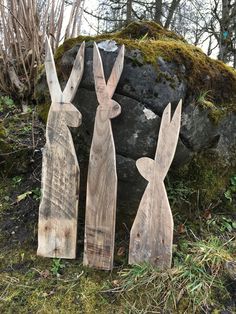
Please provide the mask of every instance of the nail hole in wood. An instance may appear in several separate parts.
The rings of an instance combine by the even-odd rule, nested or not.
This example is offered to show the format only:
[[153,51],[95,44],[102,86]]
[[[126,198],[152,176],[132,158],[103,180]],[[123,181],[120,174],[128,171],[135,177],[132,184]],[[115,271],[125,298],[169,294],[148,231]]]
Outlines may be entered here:
[[70,230],[65,230],[65,237],[69,237],[70,235]]

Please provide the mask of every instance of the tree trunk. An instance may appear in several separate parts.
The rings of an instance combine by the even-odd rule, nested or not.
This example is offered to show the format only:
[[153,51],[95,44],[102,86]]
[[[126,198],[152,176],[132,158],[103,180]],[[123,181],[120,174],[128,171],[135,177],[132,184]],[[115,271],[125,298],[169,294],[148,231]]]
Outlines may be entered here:
[[22,96],[24,92],[25,87],[23,83],[20,80],[13,66],[14,65],[9,65],[8,68],[8,72],[9,78],[11,82],[13,90],[16,90],[18,92],[19,96]]
[[230,35],[229,31],[230,25],[230,0],[222,0],[222,16],[220,28],[221,33],[220,34],[219,56],[219,59],[223,61],[223,62],[227,62],[228,48],[229,47]]
[[164,26],[165,28],[169,28],[171,22],[174,14],[176,10],[179,5],[181,0],[173,0],[171,3],[167,18]]
[[162,9],[163,1],[161,0],[155,0],[155,11],[154,18],[155,22],[161,24],[162,26],[161,19],[162,13]]
[[127,10],[126,15],[126,22],[127,24],[131,22],[132,18],[132,0],[127,0],[127,4],[126,6]]
[[233,66],[236,70],[236,43],[234,43],[234,47],[233,58]]

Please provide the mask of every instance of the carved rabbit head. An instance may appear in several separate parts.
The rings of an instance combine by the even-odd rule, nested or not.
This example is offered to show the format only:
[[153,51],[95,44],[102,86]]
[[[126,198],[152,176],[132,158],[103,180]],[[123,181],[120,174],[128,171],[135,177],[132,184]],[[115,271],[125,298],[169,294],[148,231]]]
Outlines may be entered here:
[[101,57],[96,43],[94,43],[93,58],[93,66],[95,85],[96,92],[99,104],[97,108],[101,113],[104,119],[110,119],[114,118],[120,114],[121,110],[121,106],[114,100],[112,98],[120,78],[123,69],[124,57],[124,46],[122,46],[120,50],[117,58],[114,65],[110,76],[106,84],[105,80]]
[[85,42],[82,43],[78,52],[76,56],[72,70],[69,78],[65,87],[62,92],[58,79],[52,51],[49,42],[48,37],[46,40],[46,49],[45,64],[47,80],[51,97],[52,103],[49,113],[48,121],[57,119],[58,125],[61,117],[64,123],[64,127],[68,126],[73,127],[78,127],[81,123],[82,118],[81,113],[77,109],[71,102],[74,97],[82,77],[84,66],[84,58]]

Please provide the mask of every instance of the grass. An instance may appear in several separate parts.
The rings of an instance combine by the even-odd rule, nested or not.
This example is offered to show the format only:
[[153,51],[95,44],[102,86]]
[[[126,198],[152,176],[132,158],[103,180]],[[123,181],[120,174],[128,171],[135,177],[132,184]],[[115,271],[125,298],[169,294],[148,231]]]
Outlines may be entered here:
[[204,91],[200,92],[200,93],[197,98],[197,103],[201,105],[202,106],[204,107],[202,108],[210,108],[214,107],[214,104],[212,102],[211,91],[209,90]]
[[[42,147],[42,143],[44,143],[44,138],[39,139],[39,134],[43,134],[43,124],[39,122],[37,117],[33,111],[31,112],[24,113],[16,109],[11,108],[11,110],[9,106],[2,116],[0,111],[0,166],[1,164],[0,174],[4,173],[5,175],[17,177],[18,174],[26,172],[28,167],[30,167],[30,158],[33,154],[35,149],[39,149]],[[37,141],[34,140],[37,136]]]
[[[5,313],[57,313],[55,309],[60,309],[60,313],[83,313],[87,314],[94,313],[135,313],[139,314],[154,313],[206,313],[212,309],[225,310],[225,300],[229,300],[230,296],[227,287],[227,274],[224,268],[225,263],[234,260],[235,256],[233,233],[226,230],[218,234],[219,230],[215,228],[203,237],[199,238],[191,232],[180,235],[173,255],[173,267],[166,271],[161,271],[148,264],[128,266],[124,265],[117,268],[112,272],[104,272],[91,269],[82,266],[81,259],[69,261],[36,257],[36,243],[32,244],[32,229],[28,239],[24,243],[15,242],[17,235],[12,235],[12,239],[1,241],[0,268],[0,312]],[[1,195],[2,200],[7,192],[3,187]],[[18,205],[24,206],[28,199],[24,199]],[[203,228],[207,228],[207,221],[203,221]],[[19,224],[19,216],[14,224]],[[5,211],[8,203],[4,201]],[[32,201],[36,202],[31,194]]]
[[213,101],[212,92],[211,90],[204,90],[200,92],[196,100],[196,104],[201,106],[204,109],[209,111],[208,115],[212,122],[217,125],[227,114],[227,112],[230,111],[230,106],[228,106],[228,110],[223,106],[219,107],[216,106]]
[[79,261],[63,261],[63,267],[60,274],[50,270],[55,264],[54,260],[35,257],[35,251],[28,251],[23,254],[22,250],[17,253],[12,261],[5,269],[1,269],[0,278],[0,310],[4,313],[13,313],[16,309],[20,313],[56,313],[55,308],[60,309],[60,313],[126,313],[159,313],[163,311],[167,313],[205,313],[212,309],[224,310],[223,302],[230,297],[225,284],[224,264],[228,261],[233,261],[233,256],[230,249],[231,241],[224,242],[223,240],[213,236],[207,240],[191,241],[184,241],[185,245],[178,249],[174,256],[172,268],[164,272],[148,264],[127,266],[111,273],[96,271],[83,267]]
[[[225,268],[225,263],[235,260],[235,225],[234,216],[227,212],[218,215],[214,206],[209,207],[210,211],[207,216],[203,207],[198,201],[196,188],[186,180],[179,181],[167,180],[168,193],[173,211],[175,224],[173,263],[172,268],[166,271],[162,271],[147,264],[128,266],[125,261],[127,257],[125,253],[128,246],[127,238],[123,239],[117,231],[117,237],[122,245],[120,254],[122,258],[115,257],[115,268],[113,272],[104,272],[91,269],[82,266],[82,249],[80,244],[78,259],[70,261],[36,257],[37,243],[37,215],[40,197],[39,179],[41,171],[39,165],[35,164],[33,174],[21,175],[14,174],[13,178],[2,177],[0,181],[0,313],[85,313],[118,314],[135,313],[139,314],[154,313],[207,313],[212,312],[217,313],[226,310],[234,312],[233,297],[228,286],[232,282]],[[211,185],[215,186],[219,181],[219,175],[207,164],[207,172],[203,174],[207,177],[207,190]],[[235,204],[234,179],[232,175],[228,188],[231,192],[231,201],[222,194],[225,203]],[[13,121],[12,130],[19,132],[18,125],[21,129],[29,122],[28,118],[24,121],[19,120]],[[8,137],[15,134],[6,130]],[[6,119],[4,123],[11,124],[10,120]],[[203,95],[204,100],[208,95]]]
[[[111,272],[102,272],[82,266],[82,251],[80,246],[78,251],[79,255],[77,260],[62,260],[36,257],[37,240],[37,227],[35,213],[38,209],[39,198],[35,199],[33,192],[19,202],[13,202],[17,197],[26,191],[36,183],[22,176],[20,181],[18,177],[0,182],[0,253],[0,313],[58,313],[57,308],[62,313],[80,313],[91,314],[96,313],[107,314],[114,313],[118,314],[129,313],[145,314],[154,313],[206,313],[225,310],[233,311],[233,305],[227,305],[233,297],[227,289],[231,279],[224,267],[226,263],[235,260],[235,233],[233,216],[219,215],[212,211],[210,219],[198,219],[196,213],[189,218],[179,215],[174,218],[176,226],[186,220],[184,232],[175,230],[175,241],[172,268],[166,271],[162,271],[147,264],[129,266],[123,261],[122,265],[117,266],[117,258],[115,258],[115,269]],[[186,193],[192,193],[181,184],[174,193],[173,200],[178,198],[178,194],[186,200]],[[233,229],[223,228],[226,216]],[[30,216],[26,219],[24,218],[29,212]],[[200,233],[198,228],[205,231]],[[13,186],[13,180],[17,185]],[[10,192],[14,189],[14,195]]]
[[190,205],[190,201],[191,197],[195,192],[194,189],[186,185],[186,182],[174,180],[170,181],[167,175],[166,183],[168,198],[172,207],[179,206],[183,205],[185,203]]
[[0,115],[4,113],[4,111],[11,110],[17,109],[16,108],[16,107],[14,103],[13,99],[9,98],[11,97],[5,96],[0,96]]
[[158,313],[157,310],[166,310],[179,311],[179,313],[194,313],[200,310],[204,311],[210,306],[215,297],[215,293],[219,290],[222,298],[223,299],[228,297],[228,293],[224,285],[221,275],[224,269],[224,265],[226,261],[233,260],[227,249],[229,242],[224,243],[216,237],[212,237],[208,240],[193,242],[186,242],[187,249],[186,252],[180,251],[175,255],[173,268],[165,272],[158,270],[147,264],[137,265],[123,270],[119,273],[118,286],[110,290],[120,294],[129,309],[133,309],[131,313]]

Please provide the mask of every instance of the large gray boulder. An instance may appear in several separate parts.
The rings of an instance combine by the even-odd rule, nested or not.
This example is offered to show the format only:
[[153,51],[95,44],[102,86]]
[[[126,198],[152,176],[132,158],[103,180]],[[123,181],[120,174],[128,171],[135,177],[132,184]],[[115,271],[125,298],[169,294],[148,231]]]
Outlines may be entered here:
[[[145,181],[138,172],[135,165],[136,160],[141,157],[146,156],[154,158],[162,112],[170,101],[174,110],[179,100],[183,98],[182,124],[176,154],[171,169],[173,173],[182,173],[178,170],[185,167],[185,177],[179,177],[179,180],[186,180],[191,177],[186,168],[197,169],[192,166],[192,162],[197,163],[198,157],[204,155],[205,161],[209,151],[209,164],[215,163],[220,170],[220,164],[224,169],[225,183],[235,168],[236,152],[236,116],[234,111],[205,100],[198,102],[198,97],[200,92],[198,86],[194,91],[194,84],[188,81],[189,72],[188,63],[165,60],[162,56],[157,55],[155,64],[146,63],[142,50],[126,47],[124,69],[114,97],[122,107],[121,115],[112,120],[112,125],[117,154],[118,190],[118,210],[130,213],[135,212],[146,185]],[[86,187],[86,177],[90,146],[92,138],[95,114],[97,105],[92,67],[93,63],[93,43],[90,39],[86,44],[85,61],[85,68],[83,78],[75,98],[73,102],[82,114],[82,124],[78,130],[74,130],[73,134],[81,170],[81,206],[84,207]],[[63,53],[61,57],[57,59],[57,67],[60,74],[62,88],[68,79],[80,43],[79,42]],[[111,71],[119,50],[119,45],[115,42],[111,43],[114,51],[110,51],[110,44],[103,40],[98,40],[106,78],[110,75]],[[203,74],[200,84],[206,84],[206,89],[213,78],[207,74]],[[223,94],[217,88],[221,83],[214,81],[216,101],[223,101],[219,95]],[[45,91],[46,85],[45,80],[41,79],[38,83],[37,89],[39,94]],[[217,78],[221,79],[219,75],[219,65],[215,63]],[[236,85],[236,73],[232,79],[232,74],[230,71],[230,83],[233,78]],[[213,119],[212,113],[219,115],[219,119]],[[226,81],[225,74],[222,78],[222,87]],[[208,62],[213,62],[202,53]],[[218,174],[216,171],[215,177],[216,181]],[[192,175],[198,176],[198,172]],[[200,178],[194,181],[200,182]]]

